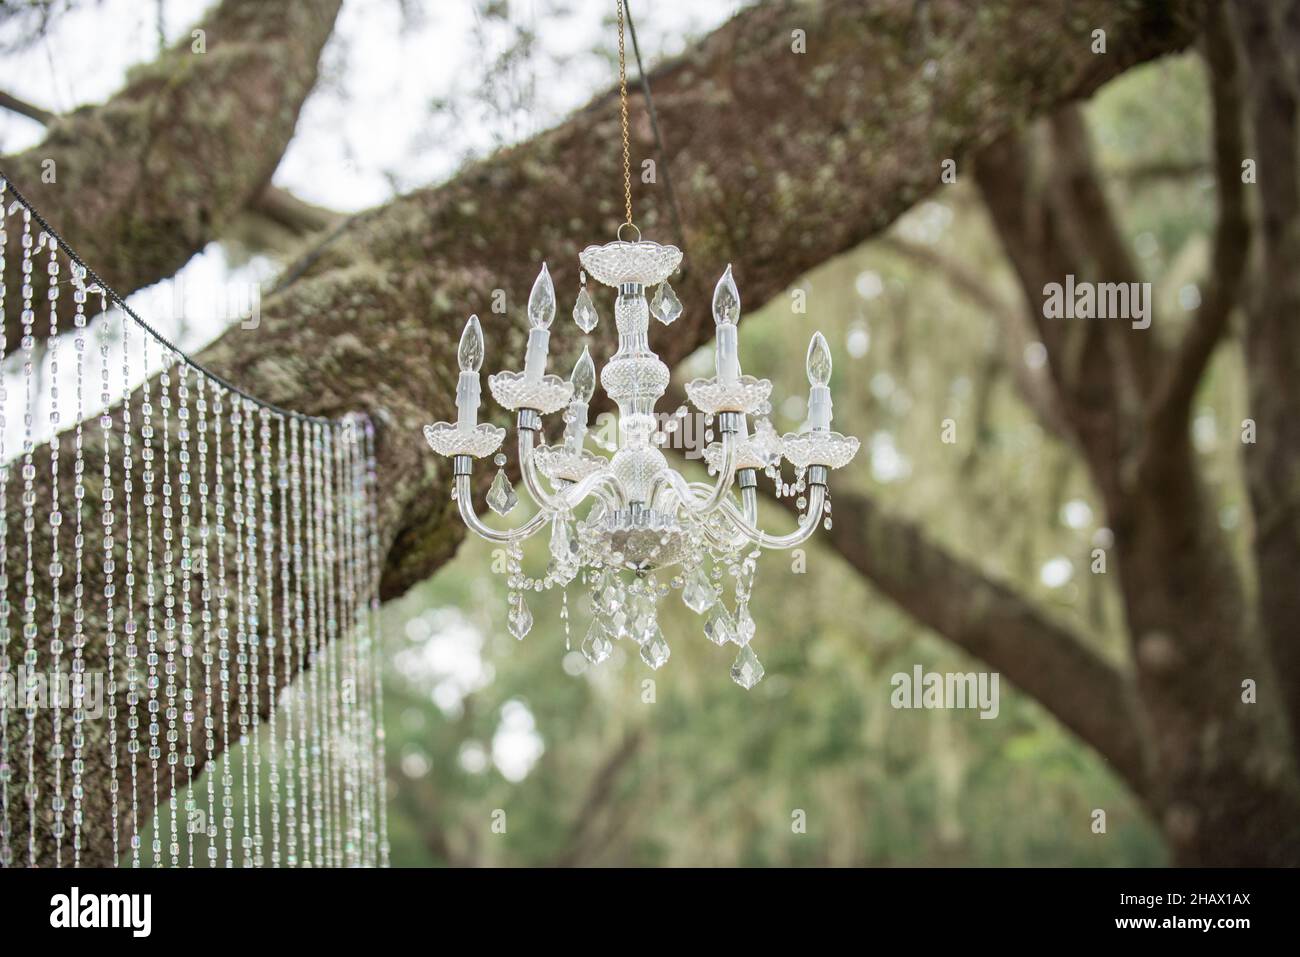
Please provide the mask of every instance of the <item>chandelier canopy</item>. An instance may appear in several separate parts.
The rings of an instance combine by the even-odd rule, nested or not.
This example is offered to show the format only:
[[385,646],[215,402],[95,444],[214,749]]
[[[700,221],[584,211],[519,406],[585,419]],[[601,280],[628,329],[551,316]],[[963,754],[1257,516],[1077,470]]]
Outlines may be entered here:
[[[584,335],[596,328],[598,315],[585,276],[617,290],[614,311],[619,347],[598,374],[603,390],[618,406],[617,436],[609,458],[587,449],[588,409],[596,385],[596,368],[586,347],[567,381],[545,371],[550,329],[556,313],[555,288],[545,263],[533,286],[527,308],[530,331],[523,370],[489,376],[489,388],[500,407],[517,412],[518,459],[524,489],[537,511],[512,531],[493,530],[477,516],[470,496],[473,460],[494,454],[499,469],[486,499],[490,508],[505,516],[519,500],[504,470],[504,428],[477,421],[484,342],[478,317],[469,318],[460,341],[456,422],[426,425],[423,433],[433,450],[453,460],[453,494],[465,524],[483,539],[508,546],[509,631],[521,640],[534,624],[525,593],[580,582],[589,591],[592,620],[581,650],[593,665],[610,657],[615,640],[633,639],[645,664],[658,670],[671,654],[658,621],[658,602],[676,588],[689,609],[704,617],[703,633],[715,644],[740,646],[730,674],[737,683],[750,690],[765,673],[750,644],[756,628],[748,607],[757,560],[763,549],[786,549],[804,542],[822,521],[830,527],[829,470],[846,465],[858,451],[859,440],[831,431],[831,354],[822,333],[814,333],[807,353],[808,418],[798,432],[778,436],[769,419],[772,382],[741,374],[736,337],[742,302],[729,265],[717,283],[711,304],[716,327],[715,376],[686,383],[687,398],[705,418],[707,442],[715,423],[721,440],[703,450],[712,482],[691,482],[670,465],[660,448],[677,429],[686,407],[662,421],[655,408],[669,385],[670,371],[649,346],[649,318],[671,326],[684,309],[669,282],[684,256],[679,248],[642,240],[633,222],[623,29],[625,6],[618,0],[619,78],[625,217],[616,241],[581,251],[582,283],[572,315]],[[778,494],[798,495],[799,526],[786,536],[767,533],[757,523],[757,474],[761,469],[775,481]],[[523,574],[521,542],[549,526],[551,561],[541,579]],[[565,427],[560,443],[545,445],[542,417],[563,410]],[[780,470],[783,458],[795,467],[795,482],[785,483]],[[731,609],[723,598],[727,579],[735,584]],[[635,231],[635,242],[621,239],[624,229]],[[569,628],[566,590],[562,617]]]

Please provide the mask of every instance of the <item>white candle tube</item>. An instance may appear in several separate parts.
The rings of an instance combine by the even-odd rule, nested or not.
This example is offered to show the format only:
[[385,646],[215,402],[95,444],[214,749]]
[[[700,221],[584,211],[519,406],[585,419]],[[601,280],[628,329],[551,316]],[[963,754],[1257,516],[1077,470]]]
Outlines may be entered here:
[[734,384],[738,379],[740,372],[738,350],[737,327],[731,324],[721,324],[716,327],[716,340],[715,367],[719,383],[725,385]]
[[549,331],[544,328],[535,327],[530,330],[524,369],[526,380],[533,383],[539,382],[545,373],[549,341]]
[[566,425],[565,434],[566,448],[571,452],[576,454],[581,452],[585,439],[588,422],[588,403],[574,399],[568,407],[569,419]]
[[814,384],[810,389],[808,404],[808,424],[810,429],[817,430],[829,430],[832,418],[832,402],[829,387],[824,385]]
[[481,389],[479,373],[471,371],[462,371],[459,377],[457,390],[456,403],[458,413],[457,428],[463,431],[474,429],[477,423],[477,414],[481,393]]

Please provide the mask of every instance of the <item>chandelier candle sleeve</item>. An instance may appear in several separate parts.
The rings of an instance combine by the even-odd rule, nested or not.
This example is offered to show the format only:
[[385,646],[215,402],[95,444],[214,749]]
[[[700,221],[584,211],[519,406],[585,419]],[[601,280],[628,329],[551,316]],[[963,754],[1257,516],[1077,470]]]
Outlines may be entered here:
[[480,371],[484,355],[484,346],[480,324],[477,316],[473,314],[467,322],[462,334],[458,350],[458,359],[460,370],[456,400],[458,414],[457,427],[463,431],[473,430],[477,423],[477,412],[481,396]]
[[573,370],[570,380],[573,386],[573,396],[568,409],[568,419],[565,436],[567,450],[574,455],[580,455],[583,447],[587,430],[590,399],[594,393],[595,381],[595,368],[588,349],[585,345],[583,351]]
[[528,304],[528,314],[530,329],[524,371],[526,382],[538,383],[544,375],[549,345],[549,329],[554,319],[556,306],[555,289],[547,267],[544,263],[531,291]]

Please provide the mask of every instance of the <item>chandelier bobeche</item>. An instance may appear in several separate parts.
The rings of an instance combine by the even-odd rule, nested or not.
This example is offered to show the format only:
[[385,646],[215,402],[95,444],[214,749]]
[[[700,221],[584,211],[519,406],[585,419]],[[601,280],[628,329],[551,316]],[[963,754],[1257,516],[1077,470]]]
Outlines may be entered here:
[[[760,550],[786,549],[804,542],[823,520],[830,526],[829,470],[847,465],[859,447],[858,439],[831,431],[830,351],[820,331],[813,336],[806,361],[810,387],[807,419],[799,432],[778,436],[769,421],[772,382],[741,374],[736,341],[741,300],[729,266],[716,285],[712,306],[716,327],[716,375],[687,383],[688,399],[721,436],[704,451],[712,482],[691,482],[670,465],[660,448],[678,422],[671,416],[661,430],[656,405],[669,384],[669,369],[649,347],[649,316],[669,326],[683,310],[668,281],[683,259],[677,247],[639,240],[589,246],[579,256],[585,274],[617,290],[614,311],[620,347],[599,372],[601,385],[618,407],[617,443],[610,458],[587,449],[588,406],[594,391],[597,371],[586,347],[567,382],[545,371],[550,329],[556,310],[555,287],[544,265],[527,303],[530,331],[524,369],[489,376],[489,388],[500,407],[517,412],[518,458],[523,487],[538,509],[526,522],[511,530],[492,530],[476,515],[471,496],[472,461],[494,454],[499,469],[486,500],[502,516],[518,502],[504,469],[504,428],[477,421],[484,345],[478,318],[470,317],[460,341],[456,420],[424,427],[430,447],[453,460],[454,496],[464,523],[479,536],[508,547],[509,631],[521,640],[534,624],[525,593],[580,582],[590,594],[591,623],[580,650],[593,665],[610,657],[615,640],[632,639],[644,663],[657,670],[671,653],[658,621],[658,602],[677,589],[685,605],[704,618],[703,632],[714,644],[740,646],[730,674],[748,690],[765,674],[751,644],[756,627],[748,606]],[[776,482],[778,494],[798,495],[798,527],[790,535],[771,535],[757,525],[757,474],[761,469]],[[549,525],[551,560],[543,577],[531,578],[522,571],[522,542]],[[584,283],[572,314],[585,334],[595,328],[598,314]],[[545,445],[541,417],[564,410],[565,431],[559,444]],[[795,466],[795,482],[785,483],[780,470],[782,458]],[[658,287],[651,301],[645,295],[650,286]]]

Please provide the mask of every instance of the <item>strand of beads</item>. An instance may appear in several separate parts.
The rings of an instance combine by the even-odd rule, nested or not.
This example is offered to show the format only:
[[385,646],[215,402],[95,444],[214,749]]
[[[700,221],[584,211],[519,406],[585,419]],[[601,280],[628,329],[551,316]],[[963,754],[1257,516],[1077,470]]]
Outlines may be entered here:
[[[290,569],[289,528],[290,505],[288,499],[289,490],[287,436],[287,423],[285,417],[279,417],[277,435],[277,480],[280,545],[281,611],[281,639],[284,677],[287,685],[293,674],[293,616]],[[289,866],[297,866],[297,814],[294,722],[297,712],[295,705],[295,693],[291,688],[283,695],[282,720],[283,738],[282,745],[285,792],[285,863]]]
[[345,770],[345,802],[348,807],[346,856],[350,867],[361,865],[362,841],[361,832],[362,802],[360,787],[359,748],[356,736],[358,720],[356,711],[358,670],[357,655],[358,638],[355,615],[356,600],[353,559],[354,553],[351,486],[349,480],[348,449],[352,442],[352,423],[346,419],[340,428],[336,452],[339,494],[337,521],[340,535],[342,596],[343,613],[341,630],[344,636],[342,697],[344,710]]
[[162,683],[165,697],[166,749],[170,841],[168,848],[172,867],[179,866],[180,852],[178,829],[178,798],[176,785],[177,747],[178,741],[176,697],[176,675],[177,621],[175,615],[175,571],[171,459],[171,379],[170,368],[175,356],[165,356],[159,379],[159,402],[163,434],[161,504],[163,549],[163,638],[162,649],[164,654]]
[[249,773],[247,740],[250,722],[248,712],[247,636],[244,531],[245,527],[242,455],[242,399],[234,398],[230,420],[232,460],[233,516],[235,532],[236,607],[236,653],[238,697],[240,757],[242,764],[241,786],[243,790],[241,844],[243,866],[248,867],[252,865],[251,809],[249,799]]
[[251,804],[253,813],[252,864],[260,867],[262,863],[262,848],[260,784],[261,770],[260,739],[260,655],[259,563],[257,556],[257,515],[258,505],[253,453],[253,404],[245,399],[243,413],[243,441],[245,494],[244,499],[246,558],[245,574],[248,605],[246,644],[248,658],[247,675],[249,686],[249,726],[244,729],[246,740],[251,738],[251,783],[248,776],[249,762],[245,763],[244,795],[246,808]]
[[193,547],[191,523],[190,408],[189,365],[180,361],[177,366],[176,405],[178,456],[178,492],[180,504],[180,567],[181,571],[180,602],[181,611],[180,648],[183,671],[183,683],[181,687],[181,719],[184,729],[184,750],[182,760],[185,776],[186,791],[185,812],[186,858],[187,866],[194,867],[194,835],[200,828],[194,786],[193,726],[196,721],[192,664],[194,653],[194,633],[192,595]]
[[83,521],[83,504],[85,496],[84,475],[85,464],[83,424],[84,404],[84,363],[86,318],[85,313],[86,292],[83,267],[75,266],[72,271],[74,286],[75,417],[74,450],[74,560],[75,566],[71,679],[73,728],[72,737],[72,785],[73,867],[80,867],[82,846],[85,696],[85,644],[84,574],[85,540]]
[[261,867],[261,687],[260,670],[261,614],[259,593],[261,572],[257,557],[257,481],[252,439],[253,405],[245,400],[243,412],[244,454],[244,522],[248,527],[243,539],[248,551],[243,573],[248,595],[248,696],[250,725],[244,732],[252,741],[252,778],[244,777],[244,807],[252,803],[252,862],[254,867]]
[[327,860],[331,866],[340,866],[337,853],[337,784],[336,759],[337,700],[334,693],[336,686],[333,670],[333,643],[334,625],[332,567],[328,559],[332,542],[326,531],[329,502],[326,470],[328,429],[319,425],[316,429],[314,477],[317,487],[317,506],[314,519],[317,525],[319,593],[321,608],[321,628],[319,654],[323,674],[325,715],[322,723],[326,825]]
[[322,681],[319,664],[319,634],[320,620],[318,570],[319,553],[316,516],[319,499],[317,483],[316,449],[319,426],[312,423],[304,437],[304,476],[306,496],[308,607],[309,669],[311,706],[312,764],[313,861],[317,867],[325,865],[326,825],[325,790],[323,784],[323,758],[324,740],[322,729],[325,720],[321,695]]
[[35,802],[37,791],[35,780],[35,724],[36,710],[32,694],[35,690],[36,638],[36,600],[34,592],[33,541],[35,526],[35,495],[33,483],[35,472],[32,435],[35,395],[33,380],[34,349],[33,268],[33,243],[30,211],[24,209],[22,238],[23,258],[21,267],[23,274],[22,346],[25,387],[25,405],[23,455],[25,556],[25,579],[26,589],[23,618],[25,680],[21,683],[24,689],[25,714],[27,722],[26,747],[26,804],[28,812],[28,866],[36,865],[35,825],[36,821]]
[[51,592],[49,649],[51,656],[50,686],[53,694],[52,707],[53,732],[49,756],[54,766],[54,785],[51,806],[52,830],[55,841],[55,867],[62,867],[64,822],[62,713],[68,702],[62,699],[63,678],[62,669],[62,605],[61,598],[62,566],[59,534],[62,522],[59,475],[59,416],[58,405],[59,343],[57,310],[59,293],[58,279],[60,271],[57,240],[46,234],[42,238],[49,246],[49,261],[47,267],[48,285],[49,335],[46,349],[49,361],[49,403],[51,499],[48,521],[50,527],[51,555],[48,568]]
[[273,867],[281,864],[280,801],[277,724],[276,639],[274,592],[274,554],[275,544],[272,508],[271,456],[269,411],[264,408],[259,411],[260,464],[262,515],[262,543],[265,599],[264,603],[265,625],[263,641],[267,651],[268,738],[271,845],[271,861]]
[[104,318],[100,325],[101,387],[100,399],[104,411],[100,415],[102,458],[101,514],[105,616],[105,641],[107,664],[104,685],[109,732],[110,806],[111,832],[114,865],[118,865],[120,850],[119,822],[120,818],[118,769],[119,763],[117,717],[116,645],[117,641],[115,611],[116,581],[112,471],[112,440],[113,418],[109,411],[111,403],[110,327],[106,294],[101,290],[101,314]]
[[[300,422],[295,418],[290,424],[290,481],[292,532],[292,563],[294,587],[294,649],[297,665],[297,673],[301,676],[308,666],[304,591],[304,537],[302,496],[301,453],[302,431]],[[300,863],[307,867],[311,861],[309,839],[312,833],[310,814],[310,766],[308,750],[308,729],[311,719],[309,709],[309,677],[299,677],[293,692],[297,722],[297,758],[299,813],[302,846]]]
[[216,520],[218,615],[218,650],[222,739],[221,779],[222,793],[221,835],[224,848],[224,867],[234,867],[233,839],[235,826],[234,817],[233,778],[231,767],[233,757],[230,750],[230,708],[231,702],[229,582],[227,572],[226,550],[224,456],[222,425],[223,407],[223,389],[218,386],[211,386],[214,398],[213,415],[214,480],[215,484],[214,511]]
[[131,423],[130,350],[129,321],[124,311],[121,316],[122,328],[122,463],[125,527],[125,580],[127,587],[127,603],[124,627],[127,636],[126,655],[127,672],[128,736],[127,751],[130,763],[131,787],[131,833],[132,867],[140,867],[140,836],[138,758],[140,750],[139,731],[139,703],[138,622],[135,601],[135,572],[132,498],[134,489],[132,474],[133,465]]
[[[217,819],[215,805],[215,779],[218,769],[215,759],[215,728],[213,675],[214,655],[213,647],[214,622],[212,606],[213,595],[211,571],[210,546],[214,534],[209,522],[208,500],[212,490],[208,483],[208,414],[207,382],[201,375],[198,379],[198,396],[196,401],[197,421],[198,485],[200,512],[199,523],[199,567],[201,578],[200,599],[202,603],[202,661],[204,673],[203,716],[206,780],[207,812],[204,829],[208,844],[207,853],[209,866],[215,867],[219,856]],[[216,445],[218,459],[220,454],[220,441]]]
[[[159,778],[159,762],[161,757],[159,712],[158,637],[156,610],[158,600],[154,543],[154,508],[155,452],[153,445],[152,403],[149,379],[149,337],[142,338],[142,360],[145,376],[141,389],[141,449],[143,493],[145,512],[146,578],[146,677],[149,744],[148,755],[152,780],[152,821],[158,822]],[[162,843],[155,827],[151,845],[154,867],[162,866]]]

